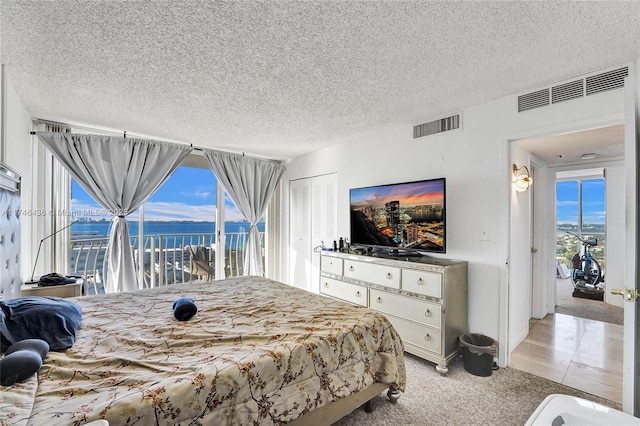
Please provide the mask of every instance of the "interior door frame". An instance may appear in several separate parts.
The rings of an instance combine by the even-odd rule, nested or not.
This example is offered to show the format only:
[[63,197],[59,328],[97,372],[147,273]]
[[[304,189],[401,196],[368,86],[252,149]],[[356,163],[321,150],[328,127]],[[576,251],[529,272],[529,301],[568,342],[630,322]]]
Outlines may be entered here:
[[[638,129],[640,105],[640,77],[636,69],[640,61],[629,64],[629,76],[624,81],[624,112],[592,117],[574,122],[566,122],[540,128],[503,135],[500,151],[501,177],[503,184],[501,218],[507,224],[505,233],[501,235],[502,239],[499,255],[506,263],[500,278],[500,294],[503,296],[499,308],[499,366],[509,366],[510,349],[513,344],[509,338],[510,256],[512,248],[510,244],[512,229],[510,217],[511,213],[511,143],[523,139],[570,132],[597,127],[604,127],[616,124],[625,124],[625,205],[627,236],[625,243],[625,288],[637,291],[639,278],[637,254],[640,250],[638,246],[640,225],[638,221],[638,200],[637,191],[640,186],[637,170],[640,165],[638,157]],[[623,411],[640,417],[640,390],[640,358],[640,340],[636,320],[640,318],[638,303],[625,303],[624,318],[623,383]]]

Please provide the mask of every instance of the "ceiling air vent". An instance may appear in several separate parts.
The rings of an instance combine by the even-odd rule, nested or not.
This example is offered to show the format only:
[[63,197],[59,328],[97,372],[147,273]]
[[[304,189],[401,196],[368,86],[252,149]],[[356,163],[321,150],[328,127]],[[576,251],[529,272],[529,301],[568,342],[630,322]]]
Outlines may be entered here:
[[413,137],[417,138],[434,134],[456,129],[460,127],[460,114],[455,114],[455,115],[414,126],[413,131]]
[[587,77],[586,80],[586,94],[589,95],[624,87],[624,80],[628,75],[628,67],[624,67],[618,69]]
[[584,83],[583,79],[578,80],[555,86],[551,88],[551,103],[557,103],[567,101],[573,99],[579,98],[584,96]]
[[538,90],[538,91],[522,95],[518,97],[518,112],[521,112],[541,107],[546,106],[550,104],[550,99],[549,88]]

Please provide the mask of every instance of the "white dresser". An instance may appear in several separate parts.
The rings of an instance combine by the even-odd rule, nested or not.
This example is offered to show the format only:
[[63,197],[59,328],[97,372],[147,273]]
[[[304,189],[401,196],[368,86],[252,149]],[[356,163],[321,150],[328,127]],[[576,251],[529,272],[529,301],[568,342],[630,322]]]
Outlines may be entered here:
[[467,262],[447,260],[425,256],[411,257],[392,257],[367,256],[327,251],[322,251],[320,262],[320,290],[321,294],[370,308],[385,314],[402,338],[406,351],[437,364],[436,369],[442,376],[448,372],[448,365],[459,353],[458,337],[467,332]]

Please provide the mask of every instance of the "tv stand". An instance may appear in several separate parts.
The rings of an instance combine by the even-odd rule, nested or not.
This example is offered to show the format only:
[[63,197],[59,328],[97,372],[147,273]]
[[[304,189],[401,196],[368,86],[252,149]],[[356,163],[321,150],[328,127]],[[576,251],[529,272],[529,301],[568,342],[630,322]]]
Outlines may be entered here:
[[391,256],[387,254],[366,256],[346,253],[322,251],[320,255],[320,294],[370,308],[383,313],[400,334],[406,351],[436,364],[436,369],[442,376],[448,372],[448,366],[459,353],[459,336],[467,331],[467,262],[422,256],[414,257]]
[[423,256],[423,254],[417,251],[412,250],[408,249],[392,249],[387,252],[388,256],[396,258],[399,257],[419,257]]
[[428,256],[416,250],[401,248],[385,248],[379,247],[373,248],[370,247],[366,248],[352,248],[348,253],[359,255],[374,257],[394,259],[414,257],[415,258],[422,257],[426,257]]

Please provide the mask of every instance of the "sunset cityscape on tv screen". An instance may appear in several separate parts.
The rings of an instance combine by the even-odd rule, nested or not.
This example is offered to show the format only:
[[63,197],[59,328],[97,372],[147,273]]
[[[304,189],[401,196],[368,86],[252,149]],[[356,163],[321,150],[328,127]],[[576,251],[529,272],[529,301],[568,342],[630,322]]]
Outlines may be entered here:
[[445,225],[445,178],[422,181],[351,189],[350,194],[351,226],[351,244],[360,245],[392,247],[413,250],[445,253],[446,230]]

